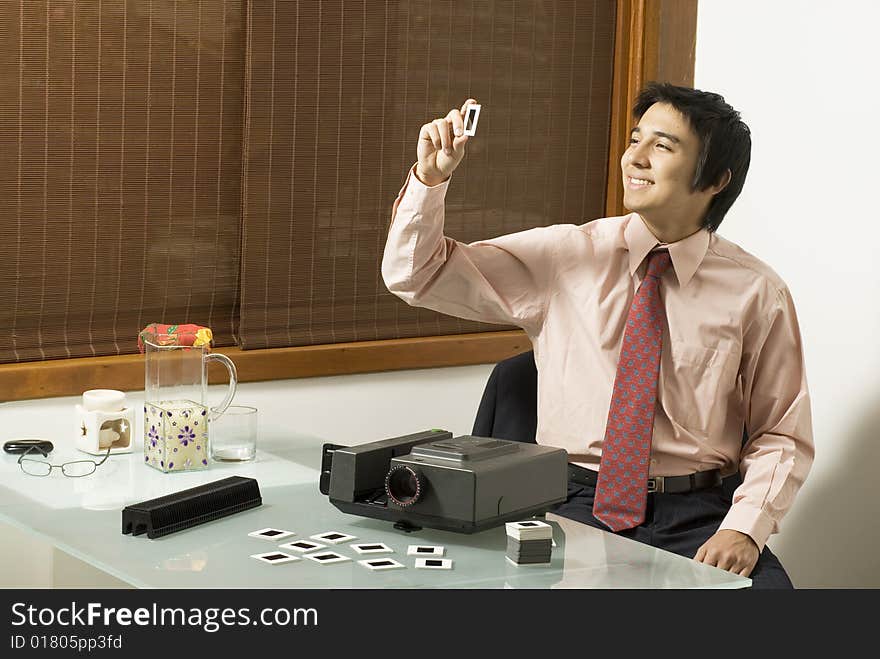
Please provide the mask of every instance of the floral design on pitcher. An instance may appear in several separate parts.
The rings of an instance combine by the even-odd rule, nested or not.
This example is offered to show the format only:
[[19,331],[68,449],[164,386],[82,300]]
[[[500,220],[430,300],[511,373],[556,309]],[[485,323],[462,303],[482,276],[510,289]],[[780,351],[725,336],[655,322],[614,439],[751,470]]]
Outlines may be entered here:
[[151,447],[154,448],[156,447],[159,440],[159,434],[155,426],[156,425],[152,425],[148,432],[148,438],[150,442]]
[[193,428],[188,425],[183,427],[178,435],[178,439],[184,447],[188,446],[189,442],[194,441],[195,437],[195,433]]

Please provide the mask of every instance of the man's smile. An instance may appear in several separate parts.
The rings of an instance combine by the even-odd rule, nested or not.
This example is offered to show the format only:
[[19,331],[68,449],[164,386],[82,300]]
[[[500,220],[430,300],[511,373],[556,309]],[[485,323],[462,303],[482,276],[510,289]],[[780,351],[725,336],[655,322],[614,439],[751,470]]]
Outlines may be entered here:
[[647,179],[636,178],[629,176],[627,178],[627,187],[630,189],[643,189],[648,187],[654,185],[654,182]]

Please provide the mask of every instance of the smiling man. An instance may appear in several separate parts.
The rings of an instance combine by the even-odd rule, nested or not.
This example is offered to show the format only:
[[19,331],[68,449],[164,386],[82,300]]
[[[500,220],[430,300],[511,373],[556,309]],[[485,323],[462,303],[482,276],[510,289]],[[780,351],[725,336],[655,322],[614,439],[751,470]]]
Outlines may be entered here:
[[649,84],[637,98],[629,146],[621,159],[627,215],[573,225],[542,227],[466,245],[443,235],[445,192],[470,138],[462,132],[462,115],[473,100],[420,128],[417,161],[395,203],[381,270],[388,289],[410,304],[469,319],[519,325],[531,338],[538,372],[538,443],[567,449],[570,462],[568,499],[555,513],[752,578],[754,587],[791,588],[791,581],[765,542],[776,531],[810,470],[813,458],[812,425],[801,338],[789,288],[769,266],[715,232],[742,189],[750,162],[751,135],[737,112],[716,94],[665,84]]

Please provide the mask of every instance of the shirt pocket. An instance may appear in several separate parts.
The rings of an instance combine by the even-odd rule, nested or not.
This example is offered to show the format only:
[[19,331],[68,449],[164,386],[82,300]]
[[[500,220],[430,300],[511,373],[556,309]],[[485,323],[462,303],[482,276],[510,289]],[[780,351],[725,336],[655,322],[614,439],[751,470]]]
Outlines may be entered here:
[[722,428],[727,411],[723,392],[727,389],[723,383],[735,381],[739,356],[736,352],[719,347],[713,348],[701,345],[672,341],[670,347],[671,362],[661,364],[660,381],[660,391],[664,410],[672,422],[700,436],[707,437],[714,419],[717,428]]

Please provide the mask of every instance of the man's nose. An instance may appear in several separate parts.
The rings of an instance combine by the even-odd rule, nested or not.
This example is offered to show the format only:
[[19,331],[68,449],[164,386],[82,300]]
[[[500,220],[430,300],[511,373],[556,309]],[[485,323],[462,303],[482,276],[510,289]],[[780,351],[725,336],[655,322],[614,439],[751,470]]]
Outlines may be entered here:
[[648,151],[643,142],[632,145],[632,147],[629,151],[629,158],[630,164],[640,167],[645,167],[649,166],[648,155]]

